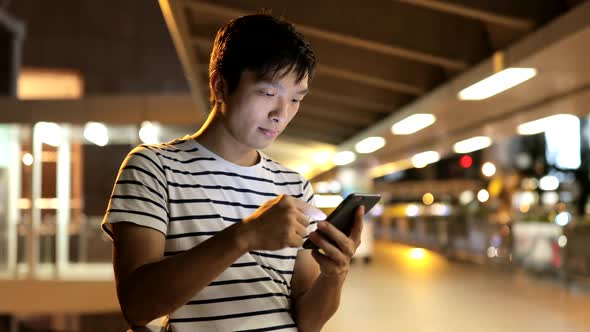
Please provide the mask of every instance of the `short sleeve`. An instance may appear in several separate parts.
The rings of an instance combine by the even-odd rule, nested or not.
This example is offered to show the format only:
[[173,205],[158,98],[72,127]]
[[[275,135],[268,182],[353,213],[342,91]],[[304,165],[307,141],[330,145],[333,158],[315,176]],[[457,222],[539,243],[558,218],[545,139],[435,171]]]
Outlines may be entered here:
[[112,238],[112,224],[120,222],[128,222],[157,230],[166,235],[168,222],[167,183],[163,167],[156,153],[146,146],[138,146],[129,153],[120,168],[102,225],[103,230]]

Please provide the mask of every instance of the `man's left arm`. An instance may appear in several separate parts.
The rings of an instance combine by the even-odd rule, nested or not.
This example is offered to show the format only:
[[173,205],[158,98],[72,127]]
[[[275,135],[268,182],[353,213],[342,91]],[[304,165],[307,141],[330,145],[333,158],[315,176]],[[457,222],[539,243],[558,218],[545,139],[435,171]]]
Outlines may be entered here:
[[[303,250],[299,252],[296,260],[293,278],[291,284],[291,293],[295,318],[298,327],[301,332],[311,332],[320,331],[326,322],[334,315],[339,305],[343,284],[349,269],[351,259],[360,244],[360,238],[363,224],[364,208],[360,207],[356,212],[354,225],[351,233],[348,237],[328,222],[322,221],[318,223],[318,228],[323,233],[315,232],[310,233],[310,239],[321,249],[323,253],[317,250]],[[332,245],[325,237],[332,239],[338,246]]]

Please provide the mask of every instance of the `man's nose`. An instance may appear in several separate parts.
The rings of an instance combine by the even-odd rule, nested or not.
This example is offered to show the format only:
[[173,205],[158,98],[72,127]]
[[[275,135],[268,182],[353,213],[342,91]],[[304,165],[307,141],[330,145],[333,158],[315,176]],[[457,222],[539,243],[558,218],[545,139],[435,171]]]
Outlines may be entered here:
[[288,109],[289,106],[287,100],[286,102],[283,98],[279,98],[279,100],[270,114],[270,117],[273,122],[282,124],[286,120]]

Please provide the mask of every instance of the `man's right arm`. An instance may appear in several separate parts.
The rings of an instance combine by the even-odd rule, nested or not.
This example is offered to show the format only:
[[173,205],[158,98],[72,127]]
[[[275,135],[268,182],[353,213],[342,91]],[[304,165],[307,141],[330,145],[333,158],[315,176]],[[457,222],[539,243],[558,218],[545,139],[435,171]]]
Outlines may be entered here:
[[193,295],[205,287],[235,261],[249,250],[246,240],[239,232],[240,223],[229,227],[190,250],[164,259],[165,236],[158,231],[126,222],[113,224],[114,241],[113,260],[119,301],[125,318],[131,326],[142,326],[154,319],[170,313],[190,301]]
[[171,313],[191,300],[194,295],[204,288],[240,257],[251,250],[276,250],[288,247],[300,247],[305,236],[308,219],[305,215],[313,216],[317,219],[325,218],[322,212],[300,200],[287,196],[280,196],[267,202],[242,222],[228,227],[214,236],[187,251],[164,259],[165,236],[156,230],[126,222],[113,223],[114,248],[113,259],[119,301],[125,318],[133,326],[141,326],[161,316]]

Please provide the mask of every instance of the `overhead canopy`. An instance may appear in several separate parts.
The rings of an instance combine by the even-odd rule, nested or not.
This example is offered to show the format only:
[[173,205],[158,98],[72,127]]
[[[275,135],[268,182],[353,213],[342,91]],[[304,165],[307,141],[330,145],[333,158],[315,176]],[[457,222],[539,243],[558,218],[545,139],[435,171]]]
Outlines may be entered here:
[[[311,41],[319,60],[317,75],[299,113],[284,133],[283,140],[308,140],[335,145],[339,149],[354,149],[353,144],[365,137],[378,135],[386,138],[386,147],[374,154],[379,164],[394,161],[425,149],[441,149],[448,152],[453,140],[487,132],[514,132],[513,122],[535,116],[534,111],[553,109],[552,103],[580,103],[590,76],[584,59],[589,57],[588,40],[588,3],[577,6],[581,1],[459,1],[409,0],[348,2],[336,1],[231,1],[160,0],[160,4],[188,78],[194,100],[205,109],[208,93],[208,60],[215,33],[220,26],[232,18],[265,10],[291,21]],[[457,94],[460,90],[496,72],[492,57],[502,51],[502,67],[520,65],[537,67],[540,73],[535,79],[507,92],[481,102],[458,101]],[[436,114],[438,120],[434,125],[414,135],[393,137],[389,129],[392,123],[416,112]],[[560,15],[568,16],[556,25],[554,19]],[[567,61],[556,61],[566,56]]]

